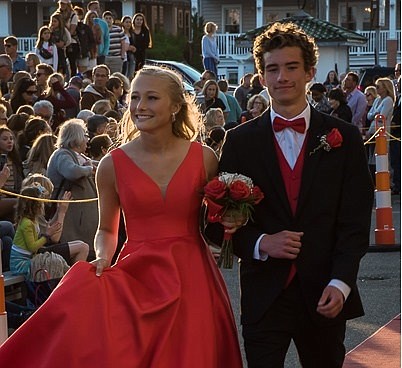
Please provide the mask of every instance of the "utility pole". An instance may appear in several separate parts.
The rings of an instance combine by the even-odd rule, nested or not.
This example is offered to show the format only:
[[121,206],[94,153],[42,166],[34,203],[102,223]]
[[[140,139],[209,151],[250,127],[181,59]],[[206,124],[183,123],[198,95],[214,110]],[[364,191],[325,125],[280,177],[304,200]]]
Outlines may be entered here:
[[380,51],[380,30],[385,24],[385,0],[371,0],[371,6],[373,19],[373,23],[375,28],[375,65],[380,65],[380,56],[379,58]]

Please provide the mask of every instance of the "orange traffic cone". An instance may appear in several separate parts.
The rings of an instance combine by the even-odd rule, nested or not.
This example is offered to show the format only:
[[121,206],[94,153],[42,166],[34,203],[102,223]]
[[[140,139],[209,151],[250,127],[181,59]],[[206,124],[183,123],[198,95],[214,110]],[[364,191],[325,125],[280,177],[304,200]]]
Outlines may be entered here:
[[377,114],[375,118],[376,128],[377,134],[375,138],[375,151],[376,171],[375,175],[376,187],[375,193],[376,205],[376,217],[375,240],[375,244],[370,246],[370,250],[374,249],[379,250],[388,251],[400,249],[400,245],[395,244],[395,230],[393,226],[392,215],[392,210],[389,166],[387,142],[385,131],[385,125],[386,119],[384,115]]

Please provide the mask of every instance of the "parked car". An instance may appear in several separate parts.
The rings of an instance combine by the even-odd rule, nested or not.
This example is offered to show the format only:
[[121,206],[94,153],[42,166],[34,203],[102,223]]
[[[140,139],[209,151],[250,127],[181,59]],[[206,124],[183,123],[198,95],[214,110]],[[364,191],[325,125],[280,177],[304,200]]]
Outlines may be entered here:
[[376,67],[368,68],[364,68],[360,70],[359,89],[363,92],[365,88],[370,85],[374,85],[376,79],[384,77],[389,77],[393,79],[394,75],[394,68],[392,67],[388,67],[374,66]]
[[[175,61],[156,60],[152,59],[146,59],[145,64],[148,65],[153,65],[166,67],[171,69],[179,73],[183,77],[183,81],[188,84],[192,86],[197,81],[201,80],[201,74],[198,70],[187,64]],[[228,93],[232,94],[237,86],[229,85]]]
[[151,59],[146,59],[145,64],[150,65],[160,66],[169,68],[179,73],[183,78],[184,82],[192,86],[195,82],[201,79],[201,74],[199,71],[188,65],[180,62],[174,61],[155,60]]

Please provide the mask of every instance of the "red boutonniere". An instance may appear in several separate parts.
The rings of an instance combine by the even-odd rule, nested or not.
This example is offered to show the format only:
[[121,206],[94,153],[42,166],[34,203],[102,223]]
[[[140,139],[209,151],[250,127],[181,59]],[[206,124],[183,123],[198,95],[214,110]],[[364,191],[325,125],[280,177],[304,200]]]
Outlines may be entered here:
[[320,144],[309,154],[311,155],[321,148],[328,152],[333,148],[337,148],[341,146],[343,142],[343,138],[341,134],[337,128],[333,128],[329,133],[325,134],[320,137]]

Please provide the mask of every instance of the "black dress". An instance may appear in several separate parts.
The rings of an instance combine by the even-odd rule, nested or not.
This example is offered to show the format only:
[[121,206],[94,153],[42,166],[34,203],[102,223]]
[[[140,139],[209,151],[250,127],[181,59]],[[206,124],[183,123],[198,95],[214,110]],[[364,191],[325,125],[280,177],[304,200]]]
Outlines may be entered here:
[[136,51],[134,52],[135,60],[135,71],[139,70],[144,66],[145,62],[145,53],[147,48],[149,48],[150,40],[150,36],[149,31],[145,29],[146,30],[143,30],[138,34],[134,32],[133,36],[134,42],[134,46],[136,47]]

